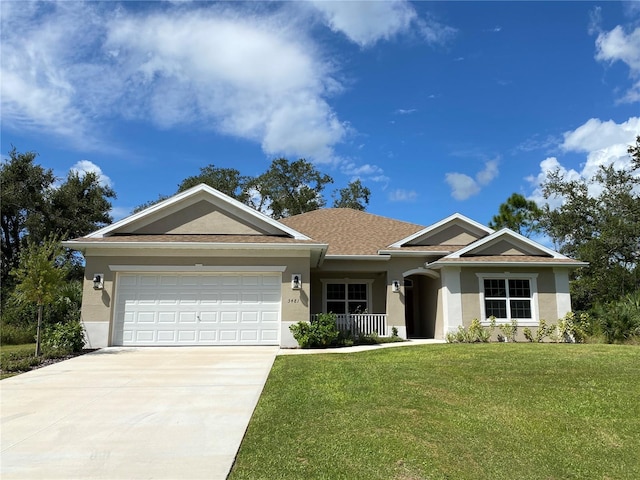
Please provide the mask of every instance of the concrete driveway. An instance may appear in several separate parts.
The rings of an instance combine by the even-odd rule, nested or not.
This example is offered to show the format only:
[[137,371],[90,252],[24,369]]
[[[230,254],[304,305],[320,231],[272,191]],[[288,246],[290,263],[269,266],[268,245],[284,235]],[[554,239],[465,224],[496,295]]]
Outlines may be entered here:
[[226,479],[279,347],[161,347],[131,348],[115,347],[102,350],[0,381],[1,429],[0,478],[7,479]]

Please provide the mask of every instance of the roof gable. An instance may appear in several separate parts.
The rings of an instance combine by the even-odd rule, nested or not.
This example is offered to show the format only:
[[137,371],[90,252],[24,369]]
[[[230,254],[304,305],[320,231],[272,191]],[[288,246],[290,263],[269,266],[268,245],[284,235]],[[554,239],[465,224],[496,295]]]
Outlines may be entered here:
[[503,256],[530,256],[545,257],[557,259],[567,259],[569,258],[525,237],[509,229],[505,228],[492,234],[449,255],[444,258],[451,259],[475,256],[494,256],[498,257]]
[[456,213],[438,222],[396,242],[389,246],[395,248],[414,246],[433,246],[437,245],[442,246],[462,246],[471,244],[476,241],[493,233],[495,231],[458,213]]
[[307,236],[281,223],[204,184],[200,184],[102,229],[86,236],[90,238],[102,238],[120,234],[130,235],[134,234],[157,235],[169,234],[250,235],[284,236],[301,240],[310,240]]

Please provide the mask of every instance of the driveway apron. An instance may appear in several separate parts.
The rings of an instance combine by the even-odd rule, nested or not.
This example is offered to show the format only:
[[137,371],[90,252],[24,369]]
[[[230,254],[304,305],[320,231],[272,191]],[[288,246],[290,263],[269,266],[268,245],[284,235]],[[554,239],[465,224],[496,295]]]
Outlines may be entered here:
[[0,478],[7,479],[226,479],[276,355],[279,347],[148,347],[132,348],[115,347],[104,349],[0,381],[1,425]]

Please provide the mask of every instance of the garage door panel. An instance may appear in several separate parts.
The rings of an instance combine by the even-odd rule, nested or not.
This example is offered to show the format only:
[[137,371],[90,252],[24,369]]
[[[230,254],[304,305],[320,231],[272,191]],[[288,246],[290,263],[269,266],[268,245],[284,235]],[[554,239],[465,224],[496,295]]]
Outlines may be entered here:
[[117,278],[116,306],[113,339],[115,345],[213,345],[220,344],[231,345],[278,344],[280,311],[281,274],[232,274],[228,273],[210,274],[132,274],[120,273]]
[[219,333],[220,342],[231,343],[229,342],[236,343],[237,343],[239,339],[238,333],[240,333],[236,330],[220,330]]
[[230,311],[225,311],[220,313],[220,322],[223,323],[238,323],[238,312],[234,311],[228,312]]
[[276,330],[263,330],[259,333],[261,333],[261,338],[260,338],[263,343],[277,342],[278,338],[278,331]]
[[240,334],[240,338],[241,342],[254,342],[258,340],[258,331],[256,330],[242,330]]
[[142,343],[150,343],[154,342],[154,336],[155,330],[138,330],[134,332],[136,341]]
[[137,316],[136,323],[141,324],[151,323],[155,323],[155,312],[151,311],[152,312],[139,312]]
[[158,323],[162,324],[166,324],[170,323],[173,324],[177,323],[177,312],[159,312],[158,315]]
[[218,332],[215,330],[207,330],[203,331],[199,331],[199,339],[200,343],[215,343],[217,340],[217,336]]
[[261,323],[266,324],[273,323],[277,323],[278,321],[278,312],[262,312],[261,315]]
[[179,324],[195,324],[197,319],[197,316],[195,312],[180,312],[179,315]]
[[200,315],[200,323],[204,324],[213,323],[218,323],[218,312],[201,312]]
[[170,344],[175,343],[176,339],[176,334],[178,333],[174,330],[158,330],[157,335],[158,342],[162,342]]
[[258,323],[259,319],[259,312],[255,311],[247,311],[245,312],[241,312],[241,323],[244,324],[254,324]]
[[142,287],[154,287],[158,285],[159,281],[159,277],[154,275],[150,275],[146,276],[141,276],[139,281],[139,285]]
[[181,330],[179,331],[178,332],[178,341],[182,343],[185,342],[193,343],[196,339],[196,331],[194,330]]

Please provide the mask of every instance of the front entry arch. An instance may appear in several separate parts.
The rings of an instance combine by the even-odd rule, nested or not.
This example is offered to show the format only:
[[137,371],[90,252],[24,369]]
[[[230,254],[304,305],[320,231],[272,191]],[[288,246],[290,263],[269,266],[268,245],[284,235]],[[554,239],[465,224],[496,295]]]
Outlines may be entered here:
[[438,301],[438,293],[440,286],[440,279],[431,275],[426,275],[422,272],[419,274],[411,274],[405,277],[405,316],[407,328],[407,334],[408,338],[436,338],[437,333]]

